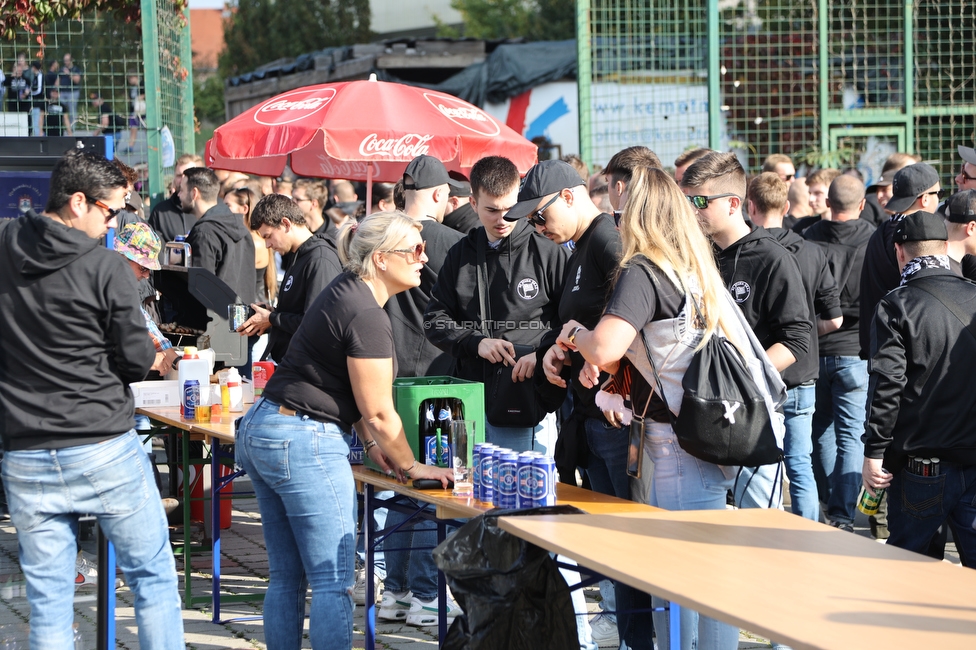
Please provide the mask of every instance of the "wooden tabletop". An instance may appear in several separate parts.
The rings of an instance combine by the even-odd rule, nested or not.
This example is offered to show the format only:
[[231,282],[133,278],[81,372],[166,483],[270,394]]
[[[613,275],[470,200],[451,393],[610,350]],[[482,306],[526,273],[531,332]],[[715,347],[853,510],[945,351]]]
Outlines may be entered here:
[[[378,471],[361,465],[353,465],[353,472],[355,480],[360,483],[368,483],[380,490],[391,490],[434,505],[436,516],[443,519],[464,519],[474,517],[494,508],[491,504],[485,503],[469,498],[453,497],[450,489],[418,490],[409,485],[405,485]],[[564,484],[557,484],[557,505],[573,505],[588,513],[648,512],[658,510],[649,506],[629,501]]]
[[225,444],[234,442],[234,421],[243,415],[243,413],[233,412],[219,418],[213,418],[209,423],[185,420],[180,417],[180,408],[176,407],[136,407],[136,413],[147,416],[149,418],[191,433],[194,437],[198,436],[202,439],[214,439]]
[[976,571],[945,563],[779,511],[750,509],[679,512],[664,511],[608,515],[501,517],[500,527],[544,548],[576,559],[579,563],[632,586],[798,649],[912,648],[976,649]]

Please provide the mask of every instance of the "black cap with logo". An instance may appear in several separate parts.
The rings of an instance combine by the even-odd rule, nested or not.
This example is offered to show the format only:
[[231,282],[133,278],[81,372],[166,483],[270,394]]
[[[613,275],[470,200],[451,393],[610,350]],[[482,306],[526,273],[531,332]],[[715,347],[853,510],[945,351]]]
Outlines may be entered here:
[[893,241],[900,244],[909,242],[926,241],[944,241],[948,239],[947,229],[944,220],[936,215],[931,213],[919,211],[906,216],[899,221],[894,232]]
[[539,163],[531,168],[525,177],[518,195],[518,201],[503,218],[508,221],[516,221],[527,216],[537,208],[540,198],[559,192],[564,189],[576,187],[584,184],[578,172],[569,164],[561,160],[548,160]]
[[893,182],[893,195],[884,208],[890,212],[900,213],[911,206],[916,199],[932,187],[940,182],[938,174],[932,166],[925,163],[917,163],[903,168],[894,175]]
[[[452,188],[460,188],[464,186],[451,178],[443,163],[435,157],[427,155],[419,155],[408,164],[404,173],[404,190],[422,190],[447,184]],[[412,181],[407,182],[408,175]]]

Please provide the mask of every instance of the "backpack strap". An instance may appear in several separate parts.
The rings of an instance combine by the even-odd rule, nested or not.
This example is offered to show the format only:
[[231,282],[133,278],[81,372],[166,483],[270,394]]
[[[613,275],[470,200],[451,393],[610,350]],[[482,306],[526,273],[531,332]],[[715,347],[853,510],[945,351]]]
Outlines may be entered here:
[[[645,350],[646,356],[654,376],[657,392],[660,396],[667,410],[672,427],[676,425],[676,416],[670,408],[664,390],[663,385],[650,352],[645,330],[641,328],[640,333]],[[649,407],[650,402],[653,396],[653,392],[648,398],[643,411],[640,417],[642,421]]]

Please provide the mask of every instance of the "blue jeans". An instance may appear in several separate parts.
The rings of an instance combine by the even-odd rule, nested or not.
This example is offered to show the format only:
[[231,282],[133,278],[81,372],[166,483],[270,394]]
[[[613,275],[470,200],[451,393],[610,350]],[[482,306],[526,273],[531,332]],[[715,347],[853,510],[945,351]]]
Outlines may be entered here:
[[492,425],[486,421],[485,441],[517,452],[528,451],[537,451],[546,455],[551,456],[554,450],[547,445],[545,421],[533,427],[499,427]]
[[867,362],[856,357],[836,356],[826,357],[820,358],[820,373],[816,389],[816,410],[813,421],[813,437],[816,459],[815,468],[821,500],[827,504],[826,518],[840,523],[853,523],[857,498],[862,481],[861,474],[864,447],[861,437],[864,432],[868,379]]
[[894,475],[888,491],[888,523],[890,534],[887,544],[942,559],[940,548],[938,555],[930,551],[930,543],[941,525],[948,523],[963,565],[970,568],[976,568],[976,531],[973,526],[976,519],[976,466],[963,466],[952,463],[943,458],[940,462],[940,475],[933,477],[916,476],[903,469]]
[[314,649],[348,649],[352,646],[354,562],[356,539],[356,503],[354,482],[348,457],[351,434],[343,432],[337,425],[315,421],[300,413],[293,416],[279,414],[277,404],[267,399],[259,399],[243,418],[236,441],[236,459],[249,475],[258,501],[269,562],[270,581],[264,601],[265,639],[270,650],[297,650],[302,644],[307,586],[312,586],[312,597],[309,635]]
[[[433,547],[437,545],[435,522],[417,519],[407,524],[384,540],[384,554],[386,565],[385,589],[392,593],[401,593],[412,590],[414,596],[423,601],[428,602],[437,598],[437,569],[432,556]],[[385,527],[393,527],[407,520],[408,515],[391,508],[387,510]],[[411,550],[388,550],[388,548],[405,549]]]
[[52,450],[9,451],[3,456],[2,473],[12,519],[18,534],[20,564],[27,581],[27,594],[31,609],[30,645],[35,650],[62,650],[73,647],[73,610],[77,524],[79,515],[92,514],[115,547],[117,562],[134,594],[140,648],[173,650],[185,648],[175,563],[170,546],[166,517],[148,460],[137,435],[132,431],[104,442]]
[[784,444],[786,474],[790,482],[791,509],[794,514],[815,521],[819,520],[819,508],[818,495],[814,476],[812,458],[813,445],[812,430],[813,416],[816,404],[816,385],[801,385],[789,390],[787,394],[787,401],[784,406],[786,434]]
[[[669,424],[649,422],[645,426],[645,465],[648,461],[654,464],[649,500],[650,505],[673,511],[696,510],[720,510],[726,508],[726,494],[733,484],[736,468],[726,468],[697,459],[681,449]],[[680,612],[682,650],[697,648],[712,650],[735,650],[738,646],[739,629],[683,607]],[[658,650],[670,650],[668,633],[670,612],[654,612],[654,626],[658,633]],[[666,603],[660,598],[652,597],[653,606],[660,607]]]

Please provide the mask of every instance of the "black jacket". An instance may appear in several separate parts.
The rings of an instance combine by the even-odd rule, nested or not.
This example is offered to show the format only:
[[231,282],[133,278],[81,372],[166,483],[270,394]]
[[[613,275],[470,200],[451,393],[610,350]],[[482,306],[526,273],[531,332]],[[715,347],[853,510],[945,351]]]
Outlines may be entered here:
[[904,285],[893,290],[880,300],[870,327],[869,389],[867,423],[864,437],[866,458],[884,458],[885,468],[894,473],[904,465],[907,456],[935,457],[964,465],[976,465],[976,384],[972,380],[973,361],[976,357],[976,340],[957,317],[938,299],[921,287],[935,288],[956,304],[968,323],[976,320],[976,285],[944,269],[922,269]]
[[201,267],[209,270],[234,290],[243,303],[250,304],[255,300],[255,247],[251,236],[240,215],[231,212],[225,204],[219,203],[210,209],[195,223],[186,240],[191,245],[191,264],[196,267]]
[[[509,236],[501,240],[497,250],[488,246],[485,228],[478,228],[450,249],[440,272],[425,313],[424,326],[428,340],[457,359],[456,377],[483,382],[489,363],[478,355],[478,345],[484,338],[501,338],[534,351],[547,331],[558,324],[558,301],[563,289],[568,251],[539,234],[526,220],[519,220]],[[485,299],[487,314],[482,314],[478,283],[480,246],[484,252],[487,295]],[[480,327],[483,320],[487,321],[484,333]]]
[[776,343],[781,343],[800,361],[810,350],[812,322],[798,265],[792,254],[764,229],[752,226],[751,232],[722,251],[715,247],[718,266],[726,285],[765,350]]
[[857,219],[849,221],[822,221],[808,228],[803,234],[806,239],[822,247],[831,270],[840,286],[840,299],[844,320],[841,328],[820,338],[820,355],[825,356],[859,356],[860,348],[859,337],[861,312],[861,277],[867,246],[876,229],[871,223]]
[[[838,287],[824,254],[817,246],[808,242],[791,230],[783,228],[772,228],[767,231],[790,252],[794,255],[799,267],[805,290],[809,312],[813,322],[818,317],[824,320],[829,320],[842,316]],[[783,371],[782,377],[788,388],[792,388],[817,378],[819,374],[819,360],[820,352],[816,327],[812,327],[810,335],[810,346],[806,355]]]
[[895,228],[904,215],[898,214],[878,225],[868,242],[864,255],[864,259],[860,277],[859,330],[860,358],[867,359],[870,347],[870,331],[871,319],[881,298],[900,283],[900,269],[894,249],[893,237]]
[[140,310],[134,275],[123,257],[80,232],[31,211],[25,216],[0,225],[0,430],[7,450],[60,448],[97,442],[126,432],[134,426],[134,406],[128,384],[145,378],[156,354]]
[[445,376],[453,375],[454,361],[451,355],[443,352],[426,339],[424,328],[424,315],[431,293],[448,252],[455,244],[463,239],[463,235],[431,219],[425,219],[420,222],[423,226],[421,236],[426,243],[426,254],[429,261],[422,269],[420,286],[398,294],[389,300],[384,307],[390,316],[397,358],[397,377],[414,377],[440,375]]
[[186,236],[190,231],[197,220],[196,216],[191,213],[183,213],[178,195],[174,193],[170,198],[163,201],[156,205],[151,212],[148,221],[149,226],[160,236],[162,247],[160,254],[161,262],[166,252],[165,243],[175,241],[175,236]]
[[269,352],[272,359],[279,362],[283,359],[293,335],[297,330],[307,309],[327,285],[343,271],[334,242],[328,238],[312,236],[301,245],[295,253],[293,263],[285,272],[279,293],[277,305],[269,317],[272,327],[269,333]]
[[459,232],[465,236],[482,225],[480,219],[470,203],[464,203],[450,213],[444,216],[443,224]]
[[878,202],[875,193],[868,193],[865,198],[865,207],[859,215],[859,220],[867,222],[876,227],[888,219],[889,215]]

